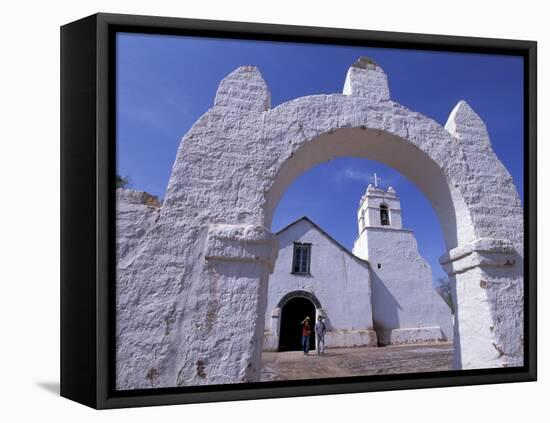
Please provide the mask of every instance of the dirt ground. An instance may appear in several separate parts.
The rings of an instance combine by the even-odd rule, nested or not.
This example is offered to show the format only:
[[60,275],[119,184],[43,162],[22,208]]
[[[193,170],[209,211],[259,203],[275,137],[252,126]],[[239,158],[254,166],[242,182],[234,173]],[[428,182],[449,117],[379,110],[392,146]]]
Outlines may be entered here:
[[449,343],[440,343],[436,344],[423,344],[375,347],[342,348],[326,349],[324,356],[318,356],[315,351],[311,351],[307,357],[301,351],[281,352],[263,352],[262,359],[261,381],[266,381],[339,377],[380,374],[411,373],[418,372],[451,370],[453,345]]

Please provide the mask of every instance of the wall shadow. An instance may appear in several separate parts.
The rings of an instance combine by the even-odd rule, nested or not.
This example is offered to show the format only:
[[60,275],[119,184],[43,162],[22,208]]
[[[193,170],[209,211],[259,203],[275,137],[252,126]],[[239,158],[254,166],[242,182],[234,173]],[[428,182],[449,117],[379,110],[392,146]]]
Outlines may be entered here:
[[[372,302],[374,330],[378,331],[395,329],[400,327],[399,312],[402,308],[398,302],[379,277],[374,271],[371,271]],[[383,319],[379,318],[383,315]]]
[[57,396],[60,396],[60,382],[56,381],[52,381],[48,382],[36,382],[36,386],[48,392]]

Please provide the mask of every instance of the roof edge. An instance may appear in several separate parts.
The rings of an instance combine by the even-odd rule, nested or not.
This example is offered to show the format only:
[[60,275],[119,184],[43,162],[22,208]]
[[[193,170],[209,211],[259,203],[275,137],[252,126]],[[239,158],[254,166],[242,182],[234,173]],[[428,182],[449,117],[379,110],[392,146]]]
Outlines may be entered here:
[[367,267],[370,267],[370,263],[366,260],[360,258],[355,255],[349,250],[339,242],[336,240],[312,220],[306,216],[302,216],[302,217],[292,222],[274,234],[277,236],[291,227],[302,221],[306,221],[309,223],[323,235],[338,247],[354,259],[362,264],[367,265]]

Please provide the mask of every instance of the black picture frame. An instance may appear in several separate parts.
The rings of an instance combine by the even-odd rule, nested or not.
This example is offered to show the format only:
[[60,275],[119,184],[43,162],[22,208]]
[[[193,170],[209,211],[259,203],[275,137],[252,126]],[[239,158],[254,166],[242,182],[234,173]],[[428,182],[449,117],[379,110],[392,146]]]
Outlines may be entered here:
[[[61,27],[61,368],[61,395],[96,409],[312,395],[531,381],[537,378],[536,323],[536,222],[537,44],[533,41],[526,41],[355,30],[111,14],[99,13]],[[115,153],[115,35],[118,31],[157,34],[186,35],[259,40],[264,40],[457,52],[472,52],[522,56],[524,60],[525,236],[525,335],[525,358],[523,367],[395,375],[387,375],[339,379],[311,380],[120,391],[114,389],[114,205]]]

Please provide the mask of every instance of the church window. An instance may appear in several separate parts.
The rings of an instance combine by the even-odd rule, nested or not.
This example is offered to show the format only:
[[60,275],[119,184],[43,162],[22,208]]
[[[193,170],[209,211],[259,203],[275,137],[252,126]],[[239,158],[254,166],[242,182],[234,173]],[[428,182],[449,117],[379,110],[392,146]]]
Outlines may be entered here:
[[294,249],[292,269],[292,274],[305,274],[309,276],[310,272],[311,244],[304,243],[300,243],[294,242]]
[[380,217],[381,225],[390,225],[389,217],[389,213],[388,206],[384,204],[383,204],[381,205],[380,206]]

